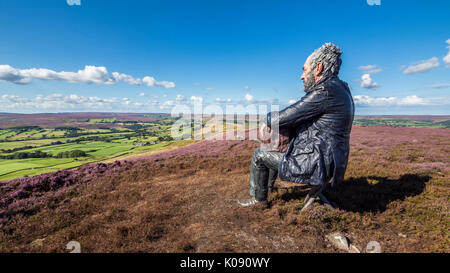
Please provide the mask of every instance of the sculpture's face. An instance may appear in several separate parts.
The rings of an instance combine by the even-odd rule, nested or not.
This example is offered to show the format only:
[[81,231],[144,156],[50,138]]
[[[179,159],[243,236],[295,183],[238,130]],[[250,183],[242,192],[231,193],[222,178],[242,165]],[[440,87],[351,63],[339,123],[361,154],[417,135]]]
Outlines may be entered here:
[[309,56],[305,62],[303,66],[303,73],[301,77],[301,80],[303,80],[305,90],[309,89],[318,81],[322,78],[321,72],[323,71],[323,67],[322,63],[318,63],[314,69],[313,70],[310,64],[310,60],[311,56]]
[[303,73],[301,77],[301,79],[304,83],[304,86],[305,90],[306,90],[311,88],[315,82],[314,74],[313,74],[311,70],[310,59],[310,55],[305,62],[303,66]]

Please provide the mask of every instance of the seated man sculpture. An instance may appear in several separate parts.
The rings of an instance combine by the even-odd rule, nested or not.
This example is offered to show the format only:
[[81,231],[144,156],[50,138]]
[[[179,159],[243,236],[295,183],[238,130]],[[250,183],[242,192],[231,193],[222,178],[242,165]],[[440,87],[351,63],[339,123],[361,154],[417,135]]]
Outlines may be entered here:
[[267,205],[268,192],[277,176],[282,180],[308,185],[312,188],[308,195],[304,209],[310,205],[319,196],[324,202],[329,203],[323,195],[322,191],[333,177],[332,186],[343,180],[348,163],[350,134],[354,116],[354,103],[348,84],[338,78],[342,51],[335,45],[327,42],[309,56],[304,64],[301,79],[304,83],[304,90],[306,94],[300,100],[281,111],[268,113],[265,122],[266,127],[261,131],[288,132],[290,138],[286,151],[275,151],[267,149],[263,146],[254,151],[250,168],[250,192],[251,198],[237,200],[240,206],[247,207],[260,203]]

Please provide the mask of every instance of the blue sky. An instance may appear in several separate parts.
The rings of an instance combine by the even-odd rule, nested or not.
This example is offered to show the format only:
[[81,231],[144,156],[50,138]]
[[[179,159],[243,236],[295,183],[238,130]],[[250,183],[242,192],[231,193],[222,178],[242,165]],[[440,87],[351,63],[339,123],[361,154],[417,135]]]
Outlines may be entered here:
[[66,112],[81,111],[170,112],[174,105],[201,101],[203,106],[210,104],[279,104],[281,108],[304,96],[303,84],[300,79],[301,67],[310,53],[326,42],[333,42],[343,50],[340,78],[349,83],[356,105],[356,114],[437,114],[450,115],[450,1],[381,0],[379,5],[369,5],[366,0],[336,1],[194,1],[146,1],[66,0],[36,1],[16,0],[0,2],[0,112]]

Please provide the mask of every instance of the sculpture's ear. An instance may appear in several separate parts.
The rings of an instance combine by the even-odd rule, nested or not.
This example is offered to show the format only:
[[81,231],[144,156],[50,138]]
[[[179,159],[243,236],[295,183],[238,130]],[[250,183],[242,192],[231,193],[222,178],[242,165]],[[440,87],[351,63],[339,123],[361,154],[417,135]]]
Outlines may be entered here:
[[321,74],[323,70],[323,65],[320,61],[320,63],[318,63],[314,69],[314,73],[316,77],[317,76]]

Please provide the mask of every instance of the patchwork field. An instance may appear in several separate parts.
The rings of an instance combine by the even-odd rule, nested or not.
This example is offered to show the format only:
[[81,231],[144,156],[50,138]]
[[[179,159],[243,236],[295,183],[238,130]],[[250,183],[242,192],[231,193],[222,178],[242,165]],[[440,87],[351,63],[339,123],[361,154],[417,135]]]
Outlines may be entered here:
[[354,120],[354,125],[369,126],[386,126],[401,127],[424,128],[450,128],[450,121],[449,116],[356,116]]
[[299,185],[277,180],[275,191],[270,194],[268,209],[237,208],[236,199],[248,196],[249,165],[252,153],[259,144],[247,140],[225,141],[203,141],[167,151],[108,163],[91,163],[69,170],[16,179],[0,183],[0,252],[65,252],[66,244],[73,239],[81,243],[81,252],[343,252],[330,245],[324,236],[335,231],[344,232],[355,246],[363,251],[370,240],[380,242],[382,252],[450,252],[450,217],[449,213],[450,187],[450,135],[448,129],[386,127],[382,126],[366,127],[355,125],[352,132],[349,165],[343,182],[336,187],[327,189],[326,195],[339,207],[333,211],[318,201],[306,212],[300,212],[307,189]]
[[174,120],[168,114],[117,114],[112,117],[108,114],[95,114],[90,113],[84,114],[74,113],[76,114],[35,114],[31,115],[11,114],[0,114],[0,180],[6,180],[26,175],[28,176],[70,168],[76,167],[87,163],[104,161],[133,155],[151,153],[168,149],[176,144],[176,148],[191,142],[183,142],[175,143],[170,136],[170,127]]

